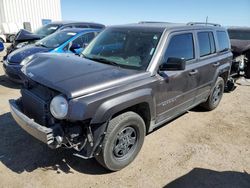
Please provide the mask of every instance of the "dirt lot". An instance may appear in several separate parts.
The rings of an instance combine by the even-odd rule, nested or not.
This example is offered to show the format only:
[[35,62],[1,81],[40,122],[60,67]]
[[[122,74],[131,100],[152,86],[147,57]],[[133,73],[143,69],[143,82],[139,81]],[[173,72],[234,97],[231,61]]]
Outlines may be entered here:
[[250,187],[250,86],[238,86],[234,92],[230,93],[225,93],[222,101],[219,107],[215,110],[211,112],[204,112],[200,109],[193,109],[170,123],[147,136],[142,149],[136,160],[128,167],[116,173],[110,173],[100,166],[94,159],[88,160],[83,160],[72,156],[70,151],[60,150],[51,150],[45,145],[34,139],[20,128],[13,120],[9,112],[8,99],[19,97],[19,86],[11,83],[3,76],[2,64],[0,62],[0,158],[0,187],[111,187],[164,187],[168,188],[177,187],[195,188],[198,187],[208,188],[213,187],[227,188],[232,187]]

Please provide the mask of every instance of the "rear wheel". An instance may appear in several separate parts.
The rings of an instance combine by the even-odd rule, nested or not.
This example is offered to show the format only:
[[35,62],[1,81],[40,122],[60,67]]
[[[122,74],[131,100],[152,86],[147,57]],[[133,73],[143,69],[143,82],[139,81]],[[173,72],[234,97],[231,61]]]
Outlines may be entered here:
[[219,77],[218,78],[206,102],[201,104],[201,106],[205,108],[205,109],[210,111],[216,108],[219,104],[223,95],[224,91],[224,82],[223,78]]
[[139,152],[143,144],[145,135],[146,133],[145,124],[142,118],[137,114],[133,112],[126,112],[112,119],[109,123],[105,137],[102,145],[102,149],[99,155],[95,156],[96,160],[103,166],[108,169],[112,171],[116,171],[120,170],[130,164],[135,158]]
[[4,41],[1,37],[0,39],[0,42],[3,43],[4,43]]
[[250,60],[246,66],[245,71],[245,76],[248,80],[250,77]]

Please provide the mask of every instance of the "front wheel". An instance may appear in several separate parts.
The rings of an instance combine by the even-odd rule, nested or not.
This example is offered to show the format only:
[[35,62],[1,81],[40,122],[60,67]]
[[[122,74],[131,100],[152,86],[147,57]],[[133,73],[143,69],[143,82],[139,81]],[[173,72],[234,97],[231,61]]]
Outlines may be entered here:
[[223,78],[219,77],[218,77],[216,82],[206,102],[201,104],[201,106],[205,108],[205,109],[210,111],[216,108],[219,104],[222,98],[224,91],[224,82]]
[[114,118],[109,122],[106,134],[102,145],[102,149],[100,153],[95,156],[96,160],[103,166],[108,169],[112,171],[116,171],[120,170],[130,164],[135,158],[139,152],[143,144],[146,131],[145,124],[142,118],[137,114],[133,112],[126,112]]

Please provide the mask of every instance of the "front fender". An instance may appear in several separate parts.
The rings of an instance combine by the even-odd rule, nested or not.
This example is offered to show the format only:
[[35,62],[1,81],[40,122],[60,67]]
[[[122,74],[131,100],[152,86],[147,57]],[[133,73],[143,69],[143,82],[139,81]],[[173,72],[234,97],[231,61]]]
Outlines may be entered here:
[[91,123],[91,124],[95,124],[102,123],[107,121],[115,114],[125,109],[141,103],[145,103],[145,102],[149,105],[151,118],[155,117],[155,110],[154,105],[155,107],[155,101],[152,93],[152,89],[147,88],[149,89],[142,89],[132,92],[116,97],[106,101],[100,105],[93,117]]

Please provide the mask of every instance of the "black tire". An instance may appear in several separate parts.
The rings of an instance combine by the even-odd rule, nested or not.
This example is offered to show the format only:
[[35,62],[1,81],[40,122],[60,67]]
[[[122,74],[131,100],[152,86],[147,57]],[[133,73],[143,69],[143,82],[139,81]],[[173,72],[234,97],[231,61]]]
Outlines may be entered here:
[[224,91],[224,82],[223,78],[219,77],[218,77],[216,82],[206,102],[201,104],[202,107],[209,111],[210,111],[216,108],[219,104],[222,98]]
[[15,38],[15,35],[10,35],[8,38],[10,43],[14,43],[13,42]]
[[250,77],[250,60],[246,66],[245,71],[245,76],[248,80]]
[[1,37],[0,39],[0,42],[3,43],[4,43],[4,41]]
[[[143,144],[146,131],[145,124],[142,118],[137,114],[133,112],[126,112],[110,120],[104,140],[102,144],[102,149],[99,154],[95,156],[96,160],[103,166],[111,171],[116,171],[120,170],[130,164],[135,158],[139,152]],[[132,143],[134,139],[135,143],[133,145]],[[127,152],[125,148],[128,148]],[[130,132],[132,132],[131,134],[130,136]]]

